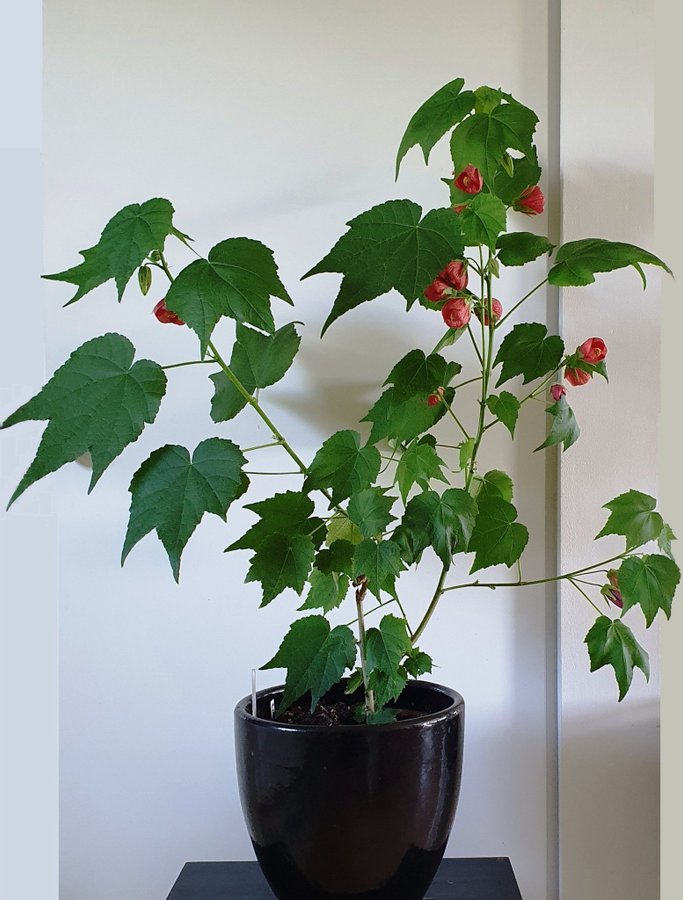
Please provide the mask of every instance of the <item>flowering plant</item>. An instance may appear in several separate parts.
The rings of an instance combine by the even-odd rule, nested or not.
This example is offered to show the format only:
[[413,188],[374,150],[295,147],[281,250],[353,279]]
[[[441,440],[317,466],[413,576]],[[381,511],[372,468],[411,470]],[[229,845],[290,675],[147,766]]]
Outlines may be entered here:
[[[533,137],[538,117],[506,92],[486,87],[466,91],[460,78],[440,89],[412,117],[399,147],[396,172],[408,150],[419,144],[427,163],[433,146],[449,131],[453,165],[447,206],[425,213],[409,199],[390,200],[356,216],[332,250],[303,277],[331,271],[343,277],[323,330],[361,304],[394,290],[422,314],[441,316],[446,329],[433,350],[414,349],[396,362],[378,399],[363,420],[371,425],[366,441],[356,429],[337,430],[306,463],[264,410],[262,392],[285,376],[300,346],[295,322],[276,328],[271,299],[292,303],[269,248],[247,237],[229,237],[173,275],[166,255],[169,238],[191,247],[191,239],[174,225],[172,203],[160,197],[124,207],[106,225],[97,244],[82,252],[82,263],[46,278],[76,285],[70,304],[113,279],[120,299],[135,272],[143,297],[150,293],[154,271],[166,276],[171,284],[152,310],[160,323],[191,328],[199,340],[198,358],[165,366],[136,357],[129,339],[109,332],[80,345],[38,393],[4,421],[3,428],[34,419],[48,422],[34,459],[11,497],[11,504],[34,482],[87,452],[92,460],[91,490],[110,463],[154,421],[168,384],[164,369],[198,363],[212,366],[212,422],[223,425],[248,407],[266,423],[275,445],[291,458],[302,477],[301,487],[246,505],[258,520],[227,549],[251,551],[247,582],[260,582],[264,606],[288,589],[306,595],[298,616],[267,667],[287,670],[280,714],[305,697],[313,713],[324,694],[348,672],[347,693],[359,699],[352,710],[356,720],[379,724],[395,718],[395,704],[409,678],[430,673],[433,660],[417,645],[440,599],[450,591],[567,580],[595,609],[597,617],[586,638],[591,669],[612,665],[622,700],[638,667],[648,677],[648,658],[622,617],[638,605],[649,627],[661,608],[668,618],[680,573],[671,553],[672,532],[648,495],[630,489],[604,505],[610,515],[597,537],[620,534],[625,540],[624,552],[552,578],[523,580],[519,563],[529,537],[513,503],[513,482],[504,471],[477,468],[482,441],[505,427],[513,438],[521,405],[547,396],[550,430],[538,450],[560,446],[567,451],[580,435],[569,401],[572,391],[606,375],[607,346],[600,337],[589,337],[572,352],[540,323],[506,324],[514,312],[542,285],[579,286],[592,283],[596,274],[632,265],[645,283],[644,264],[669,268],[654,255],[633,245],[592,238],[555,246],[543,235],[507,229],[514,213],[536,217],[545,207]],[[229,438],[212,436],[190,451],[180,444],[157,448],[132,476],[130,513],[121,562],[141,539],[154,530],[167,552],[176,581],[184,548],[206,512],[226,518],[229,507],[248,491],[247,457],[261,447],[241,448]],[[420,563],[424,553],[435,553],[442,569],[419,624],[409,626],[399,594],[401,573]],[[494,294],[501,267],[518,267],[554,253],[546,278],[506,308]],[[517,568],[517,579],[503,582],[449,577],[454,570],[475,573],[499,565]],[[235,337],[229,361],[214,344],[213,329],[224,316],[235,321]],[[471,341],[479,364],[476,373],[463,373],[454,346],[462,336]],[[331,626],[326,616],[351,594],[356,605],[352,624]],[[472,417],[460,389],[475,384],[479,395]],[[373,628],[365,625],[368,614],[387,605],[392,609]],[[443,427],[448,424],[458,438],[443,442]]]

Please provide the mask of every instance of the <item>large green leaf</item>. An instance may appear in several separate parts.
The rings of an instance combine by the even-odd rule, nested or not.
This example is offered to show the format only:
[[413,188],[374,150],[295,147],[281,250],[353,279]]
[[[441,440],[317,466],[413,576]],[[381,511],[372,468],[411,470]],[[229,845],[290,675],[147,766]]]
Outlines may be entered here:
[[180,272],[166,295],[166,307],[178,315],[198,336],[204,353],[214,328],[221,317],[229,317],[241,323],[248,323],[268,333],[274,333],[274,323],[270,305],[270,297],[277,297],[291,304],[291,300],[278,276],[272,251],[257,240],[241,237],[228,239],[212,247],[207,259],[197,259]]
[[[271,335],[267,335],[240,324],[236,327],[236,342],[233,348],[229,368],[251,396],[258,389],[272,385],[281,379],[289,368],[299,348],[300,339],[292,322],[277,330]],[[214,394],[211,407],[211,417],[215,423],[231,419],[249,402],[224,372],[220,371],[210,376],[214,384]]]
[[394,386],[393,398],[397,402],[402,402],[417,394],[424,397],[436,391],[438,387],[445,387],[461,370],[461,365],[455,362],[447,362],[440,354],[433,353],[428,356],[419,348],[411,351],[395,365],[385,382]]
[[293,589],[300,595],[304,588],[315,557],[315,546],[310,536],[298,533],[276,533],[268,536],[260,543],[252,559],[245,582],[257,581],[261,583],[263,593],[261,606],[265,606],[288,587]]
[[498,259],[504,266],[522,266],[551,251],[555,246],[545,237],[526,232],[513,232],[500,235],[497,241]]
[[474,246],[483,245],[493,249],[501,232],[505,230],[507,213],[506,207],[502,200],[490,193],[480,193],[468,202],[458,217],[466,246]]
[[206,512],[211,513],[225,520],[229,505],[246,491],[249,482],[242,470],[246,461],[239,448],[230,440],[211,438],[200,442],[192,456],[184,446],[168,445],[154,451],[135,473],[130,485],[131,501],[129,521],[122,554],[122,564],[134,546],[151,531],[155,530],[168,555],[175,580],[178,581],[181,555],[189,539]]
[[494,367],[502,364],[502,369],[496,386],[498,386],[519,374],[523,375],[523,383],[527,383],[551,372],[557,368],[562,358],[564,347],[562,339],[558,336],[547,336],[547,326],[537,323],[523,323],[515,326],[502,341],[494,362]]
[[390,522],[397,517],[391,514],[391,509],[397,498],[386,495],[386,489],[374,486],[353,494],[349,500],[347,512],[348,516],[358,527],[362,535],[367,538],[376,536],[384,531]]
[[471,573],[490,566],[503,563],[509,567],[519,559],[528,542],[529,534],[525,526],[516,522],[517,512],[515,506],[500,497],[489,495],[478,499],[478,514],[468,549],[475,552],[475,559],[471,569]]
[[475,479],[478,486],[475,496],[479,504],[485,497],[494,496],[499,497],[508,502],[512,502],[514,490],[512,479],[505,472],[498,470],[492,470]]
[[438,455],[435,448],[435,439],[430,434],[420,439],[414,439],[402,454],[397,466],[395,476],[404,504],[412,487],[415,483],[424,490],[429,490],[431,479],[448,483],[448,479],[443,472],[444,462]]
[[635,490],[630,490],[607,503],[602,507],[610,510],[610,515],[605,525],[595,539],[611,534],[625,536],[627,550],[634,549],[653,540],[657,540],[665,526],[661,515],[655,511],[656,502],[655,498]]
[[[402,400],[396,398],[394,388],[391,387],[384,391],[376,403],[361,421],[369,421],[373,423],[368,443],[375,444],[388,437],[403,442],[407,442],[432,428],[446,414],[446,406],[443,402],[430,407],[427,401],[427,394],[418,394]],[[451,405],[456,392],[449,386],[444,395],[447,404]]]
[[412,498],[407,504],[401,525],[413,551],[413,555],[419,555],[427,546],[431,546],[444,565],[450,565],[453,555],[466,550],[474,528],[477,509],[477,503],[467,491],[451,487],[439,495],[434,491],[425,491]]
[[578,438],[580,434],[580,430],[573,412],[563,395],[557,402],[547,407],[546,412],[553,417],[553,420],[550,431],[545,441],[534,450],[540,450],[553,445],[563,444],[563,450],[567,450]]
[[506,205],[511,206],[518,197],[522,194],[525,189],[538,183],[541,176],[541,168],[538,164],[535,148],[533,148],[531,153],[524,157],[511,159],[512,169],[511,173],[503,167],[498,169],[494,179],[492,190]]
[[450,209],[438,209],[428,212],[423,219],[421,207],[408,200],[392,200],[374,207],[348,222],[349,231],[343,235],[328,254],[303,277],[328,272],[338,272],[344,275],[338,295],[323,328],[323,332],[340,316],[361,304],[395,289],[406,299],[408,308],[451,259],[462,258],[464,248],[457,219]]
[[248,505],[244,507],[258,514],[261,520],[254,525],[241,537],[228,547],[227,551],[246,549],[258,550],[266,538],[276,534],[298,534],[310,537],[316,548],[321,545],[325,536],[325,529],[323,520],[312,515],[314,511],[314,503],[305,493],[288,491]]
[[641,266],[645,264],[657,266],[672,274],[668,266],[655,255],[634,245],[595,238],[567,242],[558,249],[553,267],[549,270],[548,279],[551,284],[562,286],[584,286],[594,282],[596,273],[607,272],[624,267],[633,266],[639,272],[645,288],[646,282]]
[[309,576],[310,589],[304,603],[299,609],[303,610],[310,609],[320,609],[324,612],[328,612],[339,606],[344,599],[349,587],[349,577],[335,572],[325,573],[314,567]]
[[360,435],[356,431],[346,430],[337,432],[324,442],[316,454],[309,468],[304,485],[304,490],[331,488],[333,503],[337,503],[368,487],[376,480],[381,464],[381,457],[374,446],[360,446]]
[[407,680],[407,670],[400,665],[401,661],[413,648],[407,630],[405,620],[391,615],[385,615],[377,628],[368,629],[366,641],[366,666],[370,673],[368,686],[375,692],[377,706],[381,708],[388,702],[397,698],[405,687]]
[[486,404],[488,409],[499,421],[503,423],[510,433],[513,438],[521,404],[520,402],[514,395],[507,391],[503,391],[498,395],[492,394],[487,397]]
[[640,668],[649,681],[649,661],[647,652],[639,645],[630,629],[620,620],[612,620],[604,616],[600,616],[588,633],[585,639],[587,645],[591,663],[591,671],[595,671],[606,665],[611,665],[614,669],[615,675],[619,688],[619,702],[625,697],[631,685],[634,667]]
[[[329,547],[319,550],[315,559],[315,565],[317,569],[326,574],[338,573],[347,575],[351,578],[355,576],[353,561],[355,546],[353,542],[343,539],[336,539],[330,543]],[[359,537],[358,544],[363,540]]]
[[534,112],[515,101],[499,105],[487,112],[480,112],[468,117],[454,129],[451,139],[451,152],[455,171],[459,171],[469,164],[476,166],[481,173],[486,184],[491,185],[508,149],[513,149],[527,156],[533,156],[533,135],[538,119]]
[[278,713],[282,712],[307,692],[311,693],[311,712],[315,709],[320,698],[335,684],[340,680],[345,670],[354,666],[356,655],[356,646],[353,633],[348,626],[340,625],[331,630],[325,617],[313,615],[294,622],[275,655],[262,669],[286,668],[287,672],[283,697],[279,705]]
[[34,482],[87,452],[92,461],[91,491],[107,467],[127,445],[138,438],[146,424],[154,421],[166,388],[166,378],[160,365],[148,360],[134,361],[135,349],[127,337],[111,333],[87,341],[73,352],[69,358],[54,374],[40,392],[5,420],[3,428],[30,420],[49,420],[34,459],[10,499],[10,505]]
[[132,204],[121,209],[106,225],[96,246],[80,252],[84,262],[63,272],[42,276],[46,279],[67,282],[77,286],[77,292],[67,305],[77,301],[96,287],[113,278],[116,282],[119,301],[132,275],[152,250],[163,251],[166,237],[173,232],[172,220],[173,208],[170,201],[156,197],[141,204]]
[[680,570],[674,561],[666,556],[654,554],[640,557],[631,557],[623,561],[618,573],[618,583],[623,602],[624,612],[636,604],[640,605],[646,618],[647,627],[651,625],[660,609],[670,618],[673,598],[680,579]]
[[357,576],[364,575],[367,581],[368,590],[379,600],[382,590],[393,594],[395,579],[405,567],[401,559],[399,549],[395,543],[388,541],[377,541],[366,539],[356,547],[354,555],[354,568]]
[[424,103],[411,118],[399,147],[396,163],[396,177],[398,177],[401,162],[409,149],[416,145],[420,146],[423,152],[425,163],[428,163],[430,152],[435,145],[450,129],[464,118],[474,107],[475,97],[472,91],[462,91],[465,79],[459,78],[450,82],[441,88]]

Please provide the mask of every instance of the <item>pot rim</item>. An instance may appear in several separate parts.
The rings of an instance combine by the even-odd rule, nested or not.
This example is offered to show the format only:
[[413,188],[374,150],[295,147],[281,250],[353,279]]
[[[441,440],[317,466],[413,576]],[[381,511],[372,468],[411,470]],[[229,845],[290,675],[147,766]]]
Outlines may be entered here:
[[[444,695],[451,700],[446,707],[438,711],[399,721],[380,724],[307,725],[280,722],[255,715],[249,711],[252,701],[252,694],[245,696],[235,706],[234,715],[255,726],[303,734],[334,734],[343,733],[358,734],[368,731],[386,733],[393,731],[401,731],[442,721],[460,713],[464,713],[465,703],[463,697],[456,691],[444,685],[418,679],[411,679],[405,688],[415,687],[424,688]],[[279,684],[256,692],[257,701],[273,694],[282,693],[285,685]],[[344,677],[341,682],[348,680]]]

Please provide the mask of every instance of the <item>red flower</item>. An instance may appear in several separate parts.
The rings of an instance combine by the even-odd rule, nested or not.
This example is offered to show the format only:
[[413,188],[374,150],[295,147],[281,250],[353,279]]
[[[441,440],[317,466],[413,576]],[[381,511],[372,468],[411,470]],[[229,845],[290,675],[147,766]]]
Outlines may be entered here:
[[607,353],[607,348],[603,340],[598,337],[593,337],[586,340],[577,350],[579,357],[584,361],[591,364],[596,365],[606,357]]
[[469,303],[463,297],[456,297],[447,301],[441,309],[442,316],[446,325],[451,328],[458,329],[465,327],[470,320],[471,312]]
[[[503,311],[503,307],[499,300],[492,298],[491,304],[494,323],[496,322],[501,318]],[[480,307],[475,310],[478,319],[483,315],[483,324],[488,327],[489,321],[488,314],[486,310]]]
[[482,190],[483,184],[483,179],[478,169],[469,163],[455,178],[454,183],[455,187],[467,194],[477,194]]
[[565,369],[564,378],[573,386],[579,386],[584,385],[592,378],[590,373],[580,369],[566,367]]
[[539,186],[535,185],[525,189],[519,197],[515,200],[513,205],[515,210],[522,212],[528,215],[534,215],[542,213],[544,209],[544,196]]
[[551,386],[550,391],[552,398],[556,402],[560,400],[562,396],[566,395],[566,389],[560,384],[555,384]]
[[441,401],[439,394],[435,393],[431,393],[427,398],[427,402],[428,406],[432,407],[440,403]]
[[434,303],[439,302],[444,299],[444,292],[450,288],[450,285],[440,277],[437,277],[424,291],[423,293],[426,299]]
[[459,260],[452,260],[445,268],[442,272],[440,272],[438,278],[444,281],[449,285],[459,291],[465,290],[468,280],[467,268],[465,263]]
[[165,298],[162,298],[154,307],[153,312],[156,317],[161,323],[168,324],[185,325],[184,321],[166,307]]

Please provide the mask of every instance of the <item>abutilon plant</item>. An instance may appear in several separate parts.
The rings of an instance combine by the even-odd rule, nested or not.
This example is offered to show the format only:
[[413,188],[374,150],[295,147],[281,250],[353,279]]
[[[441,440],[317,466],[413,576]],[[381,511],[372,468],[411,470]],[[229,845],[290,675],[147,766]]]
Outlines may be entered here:
[[[48,422],[35,456],[11,497],[10,504],[39,479],[88,452],[92,461],[91,491],[110,463],[154,421],[167,389],[166,369],[197,364],[209,366],[213,390],[209,416],[222,429],[245,409],[262,419],[281,451],[301,476],[301,486],[245,505],[256,517],[253,525],[226,549],[251,553],[246,582],[259,582],[264,606],[289,589],[306,598],[276,654],[262,667],[287,670],[280,713],[304,697],[312,711],[327,691],[349,673],[346,691],[356,697],[356,720],[376,724],[393,720],[406,681],[431,672],[432,658],[418,645],[439,602],[449,592],[567,580],[598,615],[586,638],[590,669],[613,666],[621,700],[631,685],[634,667],[649,675],[648,657],[623,618],[636,605],[650,627],[660,609],[668,618],[680,573],[670,550],[674,536],[650,496],[631,488],[603,505],[610,515],[597,537],[616,534],[625,540],[622,552],[550,578],[522,578],[521,559],[530,534],[517,517],[512,479],[502,470],[479,471],[480,447],[505,428],[513,439],[521,407],[530,400],[548,398],[549,431],[537,451],[560,446],[566,451],[580,436],[567,388],[587,385],[596,374],[607,379],[605,342],[592,336],[572,352],[541,323],[507,321],[543,284],[578,287],[593,283],[596,274],[632,266],[645,282],[644,265],[669,269],[660,258],[634,245],[592,237],[555,246],[544,236],[514,229],[516,213],[537,216],[545,209],[534,135],[538,117],[509,94],[486,86],[470,91],[459,78],[436,91],[411,118],[398,150],[396,176],[407,151],[419,145],[427,164],[433,146],[448,133],[453,164],[445,206],[425,212],[411,199],[391,199],[353,217],[339,241],[304,277],[336,272],[343,277],[322,332],[362,304],[391,292],[402,296],[411,315],[440,315],[447,328],[432,350],[417,347],[395,362],[376,401],[363,419],[367,437],[347,426],[328,437],[311,460],[303,460],[267,412],[267,389],[285,377],[300,347],[296,322],[275,323],[291,301],[269,248],[248,237],[228,237],[173,275],[168,255],[173,240],[192,248],[192,240],[175,226],[172,203],[159,197],[124,207],[111,219],[77,266],[44,277],[76,286],[68,305],[113,280],[120,301],[135,271],[144,297],[159,276],[168,281],[153,311],[159,322],[191,328],[198,340],[197,358],[165,365],[139,358],[127,337],[109,331],[78,346],[37,395],[6,418],[4,428],[34,419]],[[262,447],[241,448],[228,437],[212,435],[191,450],[177,443],[154,450],[131,478],[129,520],[123,544],[122,563],[140,540],[156,531],[178,581],[183,549],[207,512],[221,517],[248,492],[247,458]],[[421,564],[424,554],[435,554],[442,567],[420,620],[409,625],[400,596],[402,573]],[[545,278],[504,309],[492,290],[503,268],[521,266],[551,256]],[[223,317],[234,320],[234,341],[228,358],[214,342],[214,328]],[[474,347],[476,373],[463,372],[455,343],[465,335]],[[331,626],[327,615],[348,599],[353,603],[351,624]],[[507,581],[482,581],[479,572],[501,564],[516,571]],[[480,397],[472,410],[460,389],[474,383]],[[445,424],[452,427],[456,440],[440,442]],[[370,628],[366,620],[381,608],[382,619]]]

